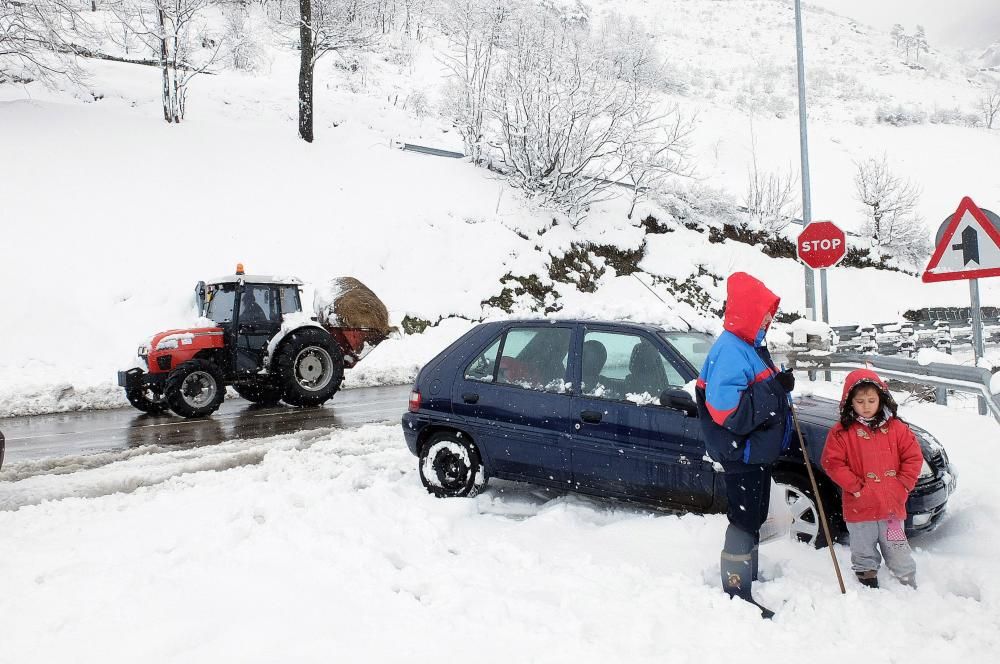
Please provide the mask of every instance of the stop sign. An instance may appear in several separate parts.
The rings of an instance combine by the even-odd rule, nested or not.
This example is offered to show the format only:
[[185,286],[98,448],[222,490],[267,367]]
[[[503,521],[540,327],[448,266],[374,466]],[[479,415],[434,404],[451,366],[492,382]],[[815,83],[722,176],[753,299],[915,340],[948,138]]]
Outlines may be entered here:
[[846,256],[846,238],[844,232],[831,221],[818,221],[809,223],[798,236],[796,248],[799,260],[814,269],[832,268]]

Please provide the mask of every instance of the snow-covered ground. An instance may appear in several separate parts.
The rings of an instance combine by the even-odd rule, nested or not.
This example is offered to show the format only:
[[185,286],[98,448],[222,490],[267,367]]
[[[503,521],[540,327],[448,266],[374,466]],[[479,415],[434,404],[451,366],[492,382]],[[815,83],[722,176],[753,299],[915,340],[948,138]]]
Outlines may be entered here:
[[[316,144],[304,145],[295,133],[296,54],[277,41],[266,45],[269,65],[255,74],[225,70],[193,80],[185,123],[167,127],[161,117],[157,69],[103,61],[85,61],[89,76],[83,87],[49,90],[37,83],[0,85],[0,276],[7,287],[0,341],[0,416],[125,405],[114,371],[132,365],[135,348],[155,332],[194,321],[191,290],[196,281],[229,272],[242,261],[250,272],[292,274],[317,285],[338,274],[359,277],[387,303],[394,323],[409,315],[432,321],[462,316],[426,333],[385,342],[347,376],[347,386],[410,381],[418,368],[475,320],[503,314],[482,302],[501,293],[503,275],[536,275],[559,296],[560,315],[591,315],[712,328],[717,325],[658,285],[663,304],[636,280],[666,277],[697,284],[717,307],[725,297],[721,279],[735,270],[751,270],[781,295],[785,312],[803,311],[802,269],[793,260],[769,258],[760,248],[734,242],[710,243],[707,233],[685,228],[686,215],[711,222],[720,196],[739,204],[754,149],[763,169],[781,171],[798,162],[790,4],[781,2],[590,2],[594,17],[613,10],[639,15],[658,36],[674,83],[663,99],[698,117],[692,148],[697,173],[692,181],[674,183],[699,210],[643,202],[630,221],[624,199],[596,205],[577,229],[532,204],[495,174],[466,162],[408,154],[390,147],[396,139],[460,150],[461,142],[450,122],[436,114],[444,81],[437,38],[403,44],[395,37],[363,56],[355,73],[332,55],[317,66]],[[1000,131],[938,124],[892,127],[872,120],[879,107],[898,104],[923,110],[972,106],[982,84],[966,77],[966,67],[946,54],[929,55],[924,71],[906,66],[888,36],[828,13],[807,10],[814,215],[856,230],[862,217],[851,192],[854,161],[885,153],[896,173],[921,185],[920,212],[931,230],[968,194],[985,207],[1000,208],[1000,187],[991,166],[1000,152]],[[840,268],[829,274],[833,323],[892,321],[908,308],[968,303],[965,283],[925,285],[904,274]],[[637,278],[606,269],[593,294],[549,279],[546,265],[581,241],[646,251]],[[646,236],[638,223],[649,213],[673,232]],[[1000,304],[1000,287],[987,280],[982,285],[983,304]],[[519,299],[514,313],[530,311],[530,298]]]
[[841,597],[827,553],[785,540],[762,547],[762,582],[755,586],[756,597],[779,612],[774,622],[763,622],[752,608],[721,593],[717,576],[725,516],[673,515],[608,501],[552,494],[525,484],[497,483],[477,498],[439,500],[425,493],[397,424],[369,425],[356,430],[230,443],[194,450],[133,450],[127,454],[13,464],[0,472],[0,615],[4,616],[0,661],[158,662],[393,661],[562,662],[818,662],[987,662],[1000,644],[1000,580],[993,572],[1000,519],[1000,484],[988,459],[1000,435],[996,422],[986,418],[929,405],[903,408],[902,415],[939,436],[960,471],[959,488],[939,529],[914,541],[920,586],[915,592],[884,577],[881,591],[864,590],[850,577],[848,549],[836,546],[849,591]]

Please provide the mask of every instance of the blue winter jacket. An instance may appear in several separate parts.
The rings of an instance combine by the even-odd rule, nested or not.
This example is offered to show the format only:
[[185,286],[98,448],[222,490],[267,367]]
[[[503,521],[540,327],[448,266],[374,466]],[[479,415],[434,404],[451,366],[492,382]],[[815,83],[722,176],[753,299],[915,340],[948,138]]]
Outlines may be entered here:
[[747,465],[772,464],[788,444],[791,434],[791,420],[787,394],[774,377],[777,373],[764,342],[764,318],[773,317],[780,299],[758,280],[745,273],[739,272],[731,275],[727,283],[727,300],[723,333],[710,350],[696,386],[699,414],[709,456],[729,471],[741,471]]

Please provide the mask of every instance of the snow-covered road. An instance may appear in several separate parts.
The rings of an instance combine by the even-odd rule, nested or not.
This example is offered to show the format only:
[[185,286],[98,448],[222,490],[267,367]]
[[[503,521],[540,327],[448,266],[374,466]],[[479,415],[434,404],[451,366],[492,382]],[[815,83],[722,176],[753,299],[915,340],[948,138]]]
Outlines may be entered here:
[[[361,662],[726,662],[738,655],[743,662],[983,662],[1000,643],[1000,579],[993,573],[1000,520],[1000,487],[990,463],[1000,432],[992,420],[931,405],[904,409],[904,416],[938,434],[963,474],[948,517],[938,531],[915,541],[920,588],[914,592],[884,578],[883,591],[862,590],[848,578],[848,595],[840,597],[827,553],[783,540],[763,547],[759,599],[779,612],[774,622],[762,622],[750,606],[728,600],[717,587],[717,564],[725,517],[670,514],[500,482],[475,499],[436,500],[424,492],[397,425],[368,425],[352,430],[224,443],[213,447],[128,456],[50,474],[33,474],[27,462],[10,464],[11,480],[0,483],[1,661],[190,662],[356,661]],[[842,566],[849,570],[848,551],[837,547]]]

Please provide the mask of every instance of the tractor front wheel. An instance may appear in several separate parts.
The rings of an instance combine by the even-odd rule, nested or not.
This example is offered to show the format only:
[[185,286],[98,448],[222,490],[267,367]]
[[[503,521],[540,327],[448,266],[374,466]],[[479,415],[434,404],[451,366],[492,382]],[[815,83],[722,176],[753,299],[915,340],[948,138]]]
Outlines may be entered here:
[[283,343],[276,355],[275,367],[284,391],[282,399],[288,404],[294,406],[317,406],[332,398],[339,388],[343,379],[344,367],[343,353],[334,339],[324,330],[313,327],[305,327],[291,333]]
[[225,386],[222,373],[216,365],[206,360],[189,360],[176,367],[167,377],[164,393],[170,408],[179,415],[190,418],[207,416],[217,410],[222,403],[225,395]]
[[162,394],[155,392],[145,387],[130,387],[125,389],[125,395],[130,404],[137,409],[146,413],[156,415],[164,412],[170,407]]

